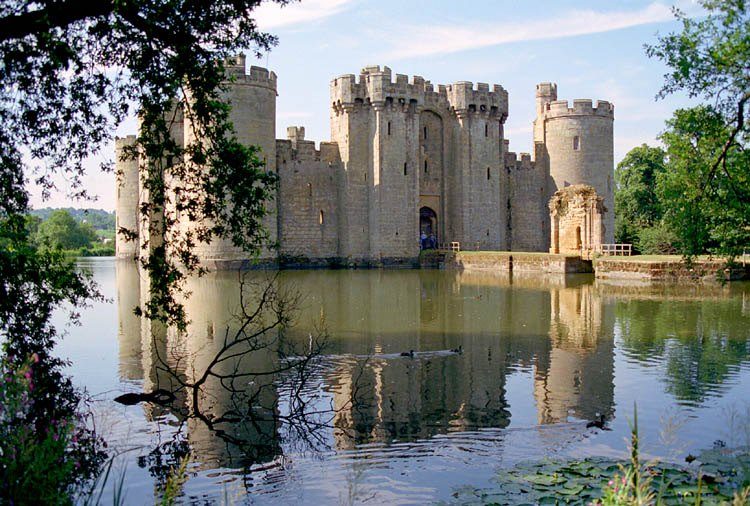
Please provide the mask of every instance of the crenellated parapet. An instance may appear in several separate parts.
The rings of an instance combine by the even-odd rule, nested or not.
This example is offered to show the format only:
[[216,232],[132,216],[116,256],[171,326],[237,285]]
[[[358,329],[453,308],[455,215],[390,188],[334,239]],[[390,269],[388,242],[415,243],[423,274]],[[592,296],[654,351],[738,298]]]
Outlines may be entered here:
[[233,58],[225,60],[224,64],[226,73],[233,85],[247,85],[263,87],[277,91],[277,75],[273,72],[265,68],[256,66],[251,66],[249,72],[247,72],[246,63],[246,56],[242,54]]
[[489,84],[463,81],[448,85],[434,85],[420,76],[409,77],[402,74],[396,74],[394,79],[390,67],[370,66],[363,69],[358,77],[353,74],[344,74],[332,80],[330,86],[332,108],[337,113],[358,105],[379,107],[386,106],[399,107],[417,112],[426,109],[441,111],[452,111],[456,113],[473,112],[499,117],[503,121],[508,115],[508,93],[501,85],[494,85],[491,89]]
[[300,126],[287,127],[287,139],[276,139],[277,163],[277,167],[293,167],[297,164],[301,164],[307,162],[319,162],[321,167],[326,166],[330,167],[340,163],[340,156],[338,146],[336,142],[320,142],[318,150],[314,141],[305,139],[305,128]]
[[544,119],[552,119],[560,117],[579,116],[596,116],[614,119],[614,105],[607,101],[599,100],[594,108],[592,99],[577,99],[573,101],[573,106],[570,108],[568,100],[556,100],[549,103],[544,113]]
[[520,159],[515,152],[505,152],[505,167],[508,172],[515,170],[531,170],[536,169],[536,163],[532,159],[530,153],[520,153]]

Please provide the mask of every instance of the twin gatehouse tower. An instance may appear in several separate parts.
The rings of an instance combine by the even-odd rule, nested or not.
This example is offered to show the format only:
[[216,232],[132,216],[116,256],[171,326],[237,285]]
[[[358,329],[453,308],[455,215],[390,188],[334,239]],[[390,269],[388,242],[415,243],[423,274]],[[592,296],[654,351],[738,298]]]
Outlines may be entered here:
[[[508,93],[502,86],[462,81],[448,85],[435,85],[418,76],[393,75],[389,67],[366,66],[358,76],[347,73],[330,81],[330,114],[331,140],[318,145],[305,139],[304,127],[288,127],[286,139],[276,139],[276,74],[252,65],[248,74],[244,55],[226,65],[232,79],[227,92],[232,106],[231,117],[239,140],[245,144],[259,146],[268,170],[278,172],[279,184],[266,226],[275,245],[264,249],[260,260],[297,265],[370,265],[413,264],[420,253],[420,235],[432,236],[438,245],[458,241],[462,250],[550,251],[556,253],[614,241],[613,170],[613,106],[607,101],[575,100],[572,105],[557,99],[556,84],[537,84],[533,155],[509,153],[503,127],[508,114]],[[119,227],[139,230],[138,208],[148,194],[142,189],[138,160],[122,160],[123,149],[136,141],[134,135],[116,140],[118,184],[116,213]],[[246,259],[247,255],[227,241],[217,241],[196,250],[207,266]],[[117,234],[117,257],[133,258],[140,254],[139,241],[127,241]],[[171,128],[179,143],[188,141],[191,133],[186,122]]]

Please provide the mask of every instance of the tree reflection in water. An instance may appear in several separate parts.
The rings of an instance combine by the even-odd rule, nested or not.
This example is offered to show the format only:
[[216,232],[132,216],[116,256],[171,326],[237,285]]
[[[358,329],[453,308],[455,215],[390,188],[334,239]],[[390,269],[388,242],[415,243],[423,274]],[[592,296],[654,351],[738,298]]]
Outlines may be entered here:
[[[121,306],[132,302],[124,291],[120,292],[121,339],[131,351],[133,338],[124,336],[138,328],[143,344],[144,393],[122,395],[144,401],[147,418],[158,423],[168,423],[174,428],[169,439],[155,447],[137,463],[142,467],[147,467],[158,483],[163,483],[172,467],[176,466],[188,453],[194,455],[200,467],[235,467],[246,468],[269,462],[281,454],[281,443],[316,449],[327,447],[322,429],[330,428],[334,413],[332,406],[310,392],[309,385],[320,369],[319,360],[327,339],[323,331],[310,332],[304,343],[287,339],[286,334],[299,305],[299,296],[294,288],[280,286],[276,275],[260,276],[235,273],[234,295],[219,297],[211,290],[198,290],[184,301],[190,321],[185,331],[165,327],[159,323],[129,315]],[[118,262],[118,285],[133,289],[132,276],[138,276],[135,266]],[[147,290],[147,280],[140,278],[140,294]],[[151,393],[164,391],[171,393],[154,399]]]
[[[579,424],[582,433],[588,420],[615,418],[615,356],[619,353],[643,367],[663,360],[667,391],[675,397],[699,402],[733,378],[735,369],[749,360],[748,288],[672,288],[607,284],[586,277],[525,275],[501,276],[484,273],[424,271],[289,271],[276,274],[249,272],[242,286],[237,273],[213,273],[191,282],[186,308],[191,322],[184,334],[139,320],[122,308],[138,304],[132,293],[148,289],[133,267],[119,264],[121,377],[131,380],[143,377],[143,391],[166,388],[176,394],[174,403],[145,405],[149,420],[175,425],[174,437],[140,459],[158,478],[189,451],[200,468],[241,468],[246,471],[276,465],[282,455],[297,455],[312,449],[356,450],[365,444],[389,445],[396,442],[428,442],[448,433],[507,428],[514,416],[530,424]],[[511,406],[507,379],[519,371],[532,377],[527,406]],[[249,310],[258,299],[266,302],[257,314]],[[401,351],[417,350],[415,357],[402,357]],[[463,354],[447,352],[462,345]]]

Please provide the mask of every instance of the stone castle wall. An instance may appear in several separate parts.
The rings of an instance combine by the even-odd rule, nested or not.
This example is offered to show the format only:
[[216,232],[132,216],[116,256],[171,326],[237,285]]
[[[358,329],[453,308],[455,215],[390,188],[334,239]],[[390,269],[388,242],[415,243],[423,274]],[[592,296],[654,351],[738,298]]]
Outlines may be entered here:
[[543,165],[532,162],[530,154],[522,153],[519,160],[515,153],[507,153],[505,157],[505,167],[508,180],[509,194],[506,205],[508,225],[509,249],[513,251],[526,251],[531,252],[547,250],[548,233],[546,233],[549,217],[546,201],[546,183],[548,175]]
[[276,140],[276,151],[278,158],[279,189],[278,198],[278,214],[279,246],[282,263],[305,263],[315,259],[332,259],[338,257],[338,241],[339,199],[338,190],[341,167],[338,155],[338,147],[333,143],[321,143],[320,149],[316,151],[314,141],[304,141],[304,130],[292,126],[289,130],[289,140]]
[[[547,202],[560,185],[585,183],[594,187],[606,204],[612,201],[612,105],[601,100],[595,109],[590,101],[576,100],[572,109],[557,99],[557,86],[548,82],[537,85],[537,117],[534,123],[535,156],[509,154],[503,126],[508,113],[508,93],[500,86],[462,81],[449,85],[434,85],[419,76],[393,75],[389,67],[366,66],[358,76],[349,73],[331,80],[331,142],[321,142],[318,150],[313,142],[304,139],[304,127],[289,127],[287,140],[275,140],[277,75],[256,66],[247,71],[244,56],[226,64],[229,81],[225,97],[232,105],[231,117],[239,140],[247,146],[257,146],[267,169],[278,173],[279,187],[264,224],[271,237],[260,258],[290,264],[382,265],[396,263],[414,264],[419,253],[419,233],[427,227],[441,245],[458,240],[463,250],[547,251],[550,245],[550,217]],[[128,220],[146,196],[131,184],[139,165],[119,161],[118,219]],[[209,266],[248,258],[228,240],[215,240],[208,244],[198,244],[194,251]],[[138,248],[118,237],[118,256],[135,256]],[[187,144],[195,139],[188,121],[174,128]],[[612,211],[605,214],[604,228],[609,233],[614,232]],[[118,152],[135,138],[118,139]],[[184,232],[191,222],[177,218]]]

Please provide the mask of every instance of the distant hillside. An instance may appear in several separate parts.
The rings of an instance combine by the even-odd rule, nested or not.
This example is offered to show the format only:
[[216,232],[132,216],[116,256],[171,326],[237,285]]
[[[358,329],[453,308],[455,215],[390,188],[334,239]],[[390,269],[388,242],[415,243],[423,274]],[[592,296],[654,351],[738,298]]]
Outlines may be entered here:
[[[115,212],[110,212],[100,209],[87,209],[65,208],[59,208],[66,210],[72,215],[74,219],[80,223],[88,223],[96,230],[115,232]],[[44,208],[33,210],[29,213],[33,216],[37,216],[45,221],[53,211],[58,210],[55,208]]]

